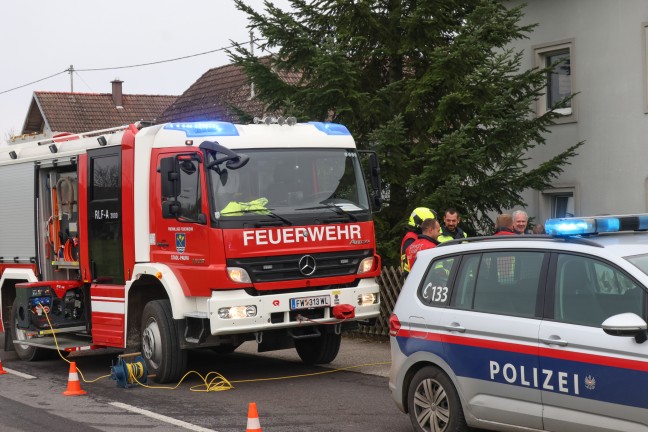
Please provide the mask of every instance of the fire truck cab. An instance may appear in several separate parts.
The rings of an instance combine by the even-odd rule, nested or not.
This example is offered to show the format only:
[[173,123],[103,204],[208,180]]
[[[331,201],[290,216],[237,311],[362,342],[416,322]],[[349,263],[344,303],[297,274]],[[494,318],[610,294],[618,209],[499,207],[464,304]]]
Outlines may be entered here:
[[[141,353],[158,383],[176,380],[185,372],[188,349],[210,347],[219,352],[232,352],[246,340],[257,340],[259,352],[294,347],[304,362],[328,363],[337,355],[342,327],[373,323],[380,311],[380,297],[376,278],[380,273],[380,259],[376,252],[372,212],[380,208],[380,178],[375,153],[363,159],[346,127],[332,123],[296,123],[293,118],[242,125],[223,122],[168,123],[146,127],[134,125],[11,146],[0,152],[0,273],[0,314],[5,350],[15,349],[22,360],[35,360],[56,349],[67,351],[112,347]],[[362,167],[366,165],[371,181],[366,185]]]

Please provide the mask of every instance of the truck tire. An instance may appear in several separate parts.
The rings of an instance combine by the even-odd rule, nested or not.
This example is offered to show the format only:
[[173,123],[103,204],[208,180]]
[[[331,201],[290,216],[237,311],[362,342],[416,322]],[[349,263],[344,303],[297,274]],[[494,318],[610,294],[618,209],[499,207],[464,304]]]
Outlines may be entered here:
[[[35,361],[44,359],[50,357],[50,350],[42,348],[14,343],[14,347],[19,358],[24,361]],[[31,338],[27,335],[25,331],[18,328],[18,303],[14,302],[11,312],[11,332],[12,340],[27,340]]]
[[177,381],[185,371],[187,364],[187,351],[180,348],[177,328],[173,319],[169,300],[155,300],[147,303],[143,310],[141,335],[142,341],[142,355],[146,362],[148,373],[155,375],[154,380],[159,383],[165,383]]
[[407,407],[414,430],[421,432],[449,431],[464,432],[471,430],[467,427],[458,393],[449,377],[442,371],[436,367],[429,366],[421,369],[414,376],[409,386],[407,398]]
[[315,338],[295,339],[295,347],[298,354],[302,361],[307,364],[324,364],[329,363],[335,359],[339,351],[341,340],[341,334],[329,333],[322,333],[321,336]]

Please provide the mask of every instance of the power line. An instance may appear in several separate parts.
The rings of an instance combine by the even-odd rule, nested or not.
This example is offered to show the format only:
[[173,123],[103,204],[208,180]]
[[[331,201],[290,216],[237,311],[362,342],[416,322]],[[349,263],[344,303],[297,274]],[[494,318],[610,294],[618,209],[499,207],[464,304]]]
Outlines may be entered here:
[[0,94],[2,94],[10,92],[18,89],[23,88],[36,83],[43,81],[61,74],[66,73],[69,71],[67,69],[57,73],[40,79],[29,83],[25,84],[6,90],[0,92]]
[[[147,66],[182,60],[226,50],[242,45],[239,43],[235,43],[229,46],[194,54],[184,56],[170,59],[151,62],[125,66],[120,66],[100,68],[74,69],[73,72],[87,72],[102,71],[115,70]],[[70,68],[44,78],[3,91],[0,91],[1,94],[7,93],[48,79],[64,73],[70,73]],[[255,39],[254,42],[260,41],[260,39]]]
[[99,71],[114,70],[131,68],[147,66],[186,59],[203,55],[209,54],[220,51],[236,47],[241,44],[235,44],[229,46],[216,49],[195,54],[164,60],[151,62],[132,65],[124,66],[111,67],[101,68],[75,69],[75,71],[80,72],[88,72]]

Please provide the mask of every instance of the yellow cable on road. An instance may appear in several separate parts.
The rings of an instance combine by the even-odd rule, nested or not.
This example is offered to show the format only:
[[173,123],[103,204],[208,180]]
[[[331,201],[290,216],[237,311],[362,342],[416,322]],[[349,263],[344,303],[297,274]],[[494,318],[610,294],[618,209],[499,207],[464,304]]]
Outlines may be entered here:
[[[369,363],[327,370],[318,372],[276,377],[239,380],[229,381],[221,374],[213,371],[204,376],[198,372],[194,370],[187,372],[179,381],[175,386],[153,386],[140,382],[138,378],[143,377],[143,366],[136,363],[127,363],[128,373],[128,381],[132,383],[136,383],[140,386],[151,389],[158,389],[173,390],[177,389],[188,376],[194,374],[198,376],[204,383],[190,387],[190,391],[199,392],[212,392],[229,390],[234,388],[233,384],[237,384],[268,381],[274,381],[301,378],[327,374],[365,367],[378,366],[391,364],[390,361],[383,362]],[[46,317],[52,333],[59,356],[68,363],[72,363],[61,354],[55,332],[50,321],[47,313],[45,312]],[[77,371],[85,383],[93,383],[101,379],[110,377],[110,374],[99,377],[93,380],[86,380],[78,366]]]

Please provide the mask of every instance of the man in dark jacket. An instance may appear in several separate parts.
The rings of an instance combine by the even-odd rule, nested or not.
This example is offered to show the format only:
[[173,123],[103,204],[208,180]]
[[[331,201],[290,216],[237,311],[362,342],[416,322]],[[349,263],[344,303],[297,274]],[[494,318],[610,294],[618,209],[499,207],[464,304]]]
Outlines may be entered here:
[[462,239],[467,237],[467,235],[458,225],[461,220],[460,216],[457,210],[453,208],[448,208],[444,215],[444,224],[441,229],[441,234],[438,238],[438,241],[441,243],[449,241],[456,239]]

